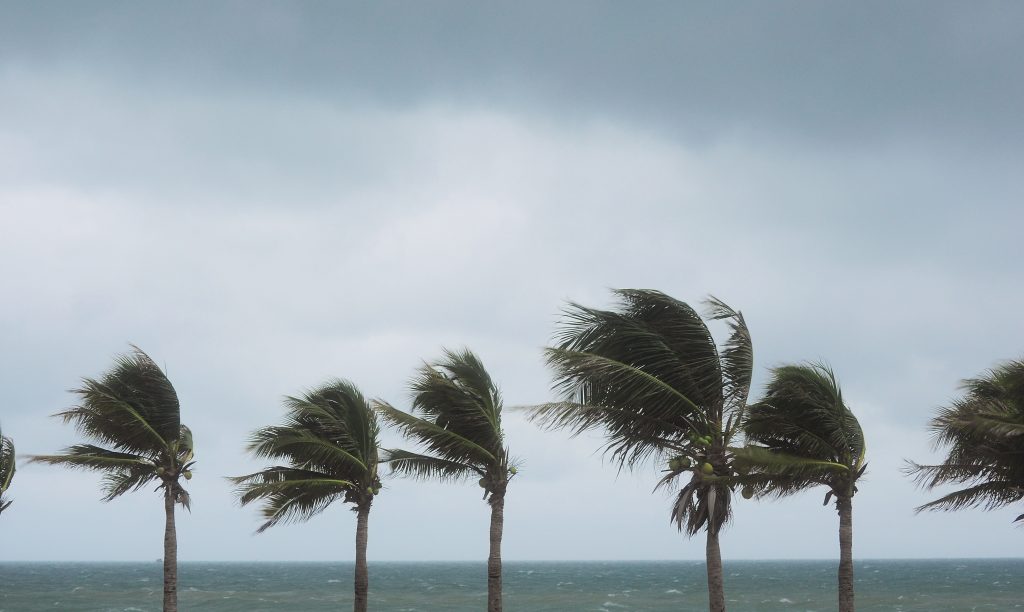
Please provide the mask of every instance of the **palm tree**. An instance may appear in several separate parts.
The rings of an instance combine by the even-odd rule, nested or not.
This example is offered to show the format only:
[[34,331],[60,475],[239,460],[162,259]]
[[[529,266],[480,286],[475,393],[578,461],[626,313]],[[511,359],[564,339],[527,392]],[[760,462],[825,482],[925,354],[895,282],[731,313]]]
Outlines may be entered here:
[[258,458],[283,461],[284,465],[271,466],[255,473],[230,479],[237,485],[237,493],[242,506],[258,501],[262,502],[262,515],[266,520],[257,531],[262,532],[280,522],[305,521],[319,514],[336,501],[352,504],[357,515],[354,584],[354,611],[366,612],[368,603],[368,571],[366,558],[369,513],[375,496],[380,491],[378,442],[379,430],[376,416],[367,400],[350,381],[332,380],[300,397],[285,397],[287,413],[283,425],[261,428],[252,434],[247,449]]
[[575,435],[594,428],[604,428],[607,438],[605,450],[620,467],[633,468],[651,458],[670,459],[666,475],[657,487],[673,486],[681,477],[689,479],[676,493],[670,520],[690,535],[706,530],[706,553],[710,611],[725,611],[723,576],[719,542],[720,530],[731,516],[732,490],[739,479],[730,443],[739,432],[749,390],[753,359],[751,339],[742,315],[714,297],[707,301],[709,319],[726,321],[731,333],[720,350],[701,316],[687,304],[654,290],[617,290],[618,309],[605,311],[570,303],[555,345],[545,350],[547,362],[555,373],[555,388],[565,400],[531,408],[531,419],[548,428],[567,428]]
[[818,485],[827,487],[825,505],[834,496],[839,518],[840,562],[838,572],[839,612],[854,612],[854,596],[852,545],[852,499],[857,490],[857,482],[865,470],[865,439],[858,420],[845,403],[833,370],[822,364],[806,365],[787,365],[774,369],[763,399],[749,407],[743,426],[747,440],[751,445],[744,449],[743,456],[754,464],[754,470],[765,479],[758,485],[743,490],[744,496],[750,497],[755,487],[763,494],[784,496]]
[[445,350],[443,359],[437,364],[424,364],[410,385],[413,395],[411,414],[396,409],[387,403],[378,401],[376,407],[384,419],[427,450],[423,453],[392,449],[387,452],[388,463],[395,473],[416,478],[455,481],[476,476],[491,509],[490,542],[488,561],[488,612],[499,612],[502,608],[502,582],[501,549],[504,503],[508,483],[517,470],[510,460],[501,425],[502,399],[499,391],[478,357],[468,350],[457,352]]
[[155,482],[163,492],[165,512],[163,611],[177,612],[177,545],[174,507],[176,503],[190,509],[190,497],[179,481],[182,476],[187,480],[192,476],[193,443],[191,431],[181,423],[178,397],[171,383],[157,364],[139,348],[133,347],[132,353],[116,357],[114,367],[99,380],[84,378],[80,388],[72,390],[79,398],[80,404],[54,415],[75,426],[88,441],[103,445],[84,443],[67,447],[61,454],[33,456],[30,461],[103,472],[104,501],[109,501],[127,492],[139,490]]
[[[965,380],[962,384],[964,395],[953,402],[949,407],[941,408],[930,424],[936,447],[949,447],[945,461],[937,465],[910,464],[908,471],[918,483],[928,489],[947,484],[967,485],[963,488],[921,506],[916,510],[956,510],[967,507],[981,507],[987,510],[998,508],[1024,500],[1024,360],[1003,363],[978,378]],[[1024,513],[1015,518],[1014,522],[1024,521]]]
[[15,449],[11,438],[3,436],[0,430],[0,514],[9,507],[12,501],[4,499],[3,494],[8,490],[15,472]]

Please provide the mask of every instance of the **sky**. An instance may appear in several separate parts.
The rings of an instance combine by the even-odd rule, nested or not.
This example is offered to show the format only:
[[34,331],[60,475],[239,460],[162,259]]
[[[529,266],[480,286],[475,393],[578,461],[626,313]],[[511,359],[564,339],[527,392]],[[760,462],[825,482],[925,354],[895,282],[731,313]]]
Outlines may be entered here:
[[[103,372],[134,342],[167,370],[197,444],[192,511],[178,517],[180,560],[351,560],[356,516],[340,503],[311,521],[253,534],[260,522],[256,508],[239,508],[225,478],[261,468],[243,449],[250,431],[281,420],[283,399],[338,376],[401,408],[409,405],[408,383],[416,368],[450,348],[469,347],[481,357],[504,394],[506,441],[522,465],[507,494],[503,554],[514,560],[702,559],[703,538],[688,539],[669,524],[669,497],[653,490],[661,465],[622,473],[601,455],[602,437],[541,431],[510,408],[552,400],[551,377],[541,360],[567,301],[610,308],[613,288],[654,288],[697,306],[710,294],[743,311],[754,339],[757,397],[772,366],[815,359],[831,363],[867,437],[869,469],[854,501],[855,555],[861,558],[1018,556],[1024,532],[1010,524],[1022,508],[915,515],[914,508],[942,493],[921,491],[901,472],[906,460],[935,461],[927,420],[957,396],[959,381],[1024,353],[1022,261],[1024,129],[1024,5],[1009,2],[707,3],[517,2],[516,3],[112,2],[61,4],[0,2],[0,424],[22,455],[54,452],[79,438],[51,414],[74,404],[68,389]],[[150,560],[162,556],[163,509],[159,494],[144,490],[104,504],[96,474],[26,464],[22,458],[0,526],[0,560]],[[489,511],[476,484],[442,485],[387,478],[370,516],[369,560],[481,560],[486,558]],[[836,558],[838,517],[820,489],[777,501],[739,501],[721,544],[724,559]]]

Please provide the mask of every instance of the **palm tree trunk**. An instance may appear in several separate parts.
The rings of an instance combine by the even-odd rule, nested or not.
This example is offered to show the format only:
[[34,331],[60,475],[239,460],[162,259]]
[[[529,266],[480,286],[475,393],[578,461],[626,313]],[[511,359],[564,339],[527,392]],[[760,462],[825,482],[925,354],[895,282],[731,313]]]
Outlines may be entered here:
[[366,502],[358,505],[357,513],[356,550],[354,589],[354,612],[366,612],[368,604],[368,570],[366,557],[368,534],[368,517],[371,503]]
[[706,552],[706,560],[709,598],[709,612],[725,612],[725,605],[723,571],[718,534],[713,534],[709,528],[707,533]]
[[503,531],[503,521],[504,495],[492,495],[490,500],[491,510],[490,537],[490,545],[488,561],[488,612],[502,612],[502,576],[501,543]]
[[170,485],[165,487],[165,525],[163,571],[163,612],[177,612],[178,608],[177,601],[177,549],[175,515],[175,496]]
[[840,560],[838,572],[838,588],[839,612],[854,612],[854,573],[852,551],[853,544],[852,509],[852,501],[850,497],[842,496],[837,499],[837,506],[840,522],[839,532],[840,554]]

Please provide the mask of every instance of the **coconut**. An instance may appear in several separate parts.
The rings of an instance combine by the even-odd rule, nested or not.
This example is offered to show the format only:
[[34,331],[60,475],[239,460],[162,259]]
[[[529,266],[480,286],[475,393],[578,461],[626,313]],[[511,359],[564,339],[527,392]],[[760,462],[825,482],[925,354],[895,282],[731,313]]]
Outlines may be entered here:
[[516,467],[515,468],[514,466],[509,468],[509,473],[512,475],[516,475],[518,471]]
[[192,476],[192,472],[188,470],[185,470],[182,474],[185,478],[187,480],[191,480]]
[[746,486],[742,488],[741,494],[744,499],[751,499],[754,494],[754,489],[750,486]]
[[701,467],[702,473],[709,476],[714,473],[714,467],[709,463],[704,463]]
[[489,480],[486,478],[480,478],[478,481],[479,486],[483,488],[487,488],[489,484]]

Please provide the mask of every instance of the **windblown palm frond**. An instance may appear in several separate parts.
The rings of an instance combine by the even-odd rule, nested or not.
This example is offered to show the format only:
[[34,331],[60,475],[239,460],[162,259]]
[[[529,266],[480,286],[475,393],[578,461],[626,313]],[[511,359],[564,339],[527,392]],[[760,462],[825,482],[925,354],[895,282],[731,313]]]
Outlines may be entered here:
[[[944,461],[936,465],[909,464],[907,471],[918,484],[928,489],[947,484],[967,485],[962,489],[920,506],[917,510],[955,510],[968,507],[994,509],[1024,500],[1024,386],[1024,361],[1011,361],[998,366],[981,377],[963,381],[964,395],[939,411],[930,424],[936,448],[946,447],[948,451]],[[1014,521],[1024,520],[1023,514]]]
[[863,473],[866,455],[865,439],[857,418],[845,403],[834,372],[825,364],[783,365],[774,369],[763,399],[750,406],[743,425],[747,441],[753,445],[736,452],[742,460],[752,466],[761,479],[758,487],[763,494],[787,495],[815,485],[826,485],[835,496],[853,496],[856,481]]
[[0,514],[11,505],[12,500],[6,499],[4,495],[10,486],[16,469],[15,462],[15,448],[12,439],[8,437],[4,437],[0,430]]
[[262,514],[267,520],[257,531],[263,531],[279,522],[304,521],[319,513],[336,500],[368,507],[380,486],[378,475],[379,452],[378,445],[379,428],[376,417],[366,399],[352,383],[344,380],[333,380],[299,397],[285,397],[286,416],[283,425],[261,428],[252,434],[247,447],[256,457],[287,462],[286,466],[271,466],[255,473],[229,479],[237,485],[236,493],[242,506],[263,501]]
[[734,471],[729,443],[736,434],[749,391],[753,354],[749,331],[741,314],[713,297],[708,302],[708,318],[726,320],[731,333],[721,352],[701,315],[687,304],[654,290],[617,290],[618,306],[615,310],[600,310],[571,303],[567,308],[554,346],[546,349],[546,361],[556,374],[554,388],[563,400],[530,408],[530,419],[544,427],[566,429],[575,435],[590,429],[602,429],[606,436],[605,451],[620,468],[634,468],[652,457],[671,459],[669,473],[658,486],[668,486],[687,474],[692,478],[679,491],[671,512],[672,521],[692,535],[704,527],[716,533],[731,515],[731,488],[739,475]]
[[32,456],[32,462],[96,471],[103,474],[104,501],[109,501],[125,493],[138,490],[153,482],[158,482],[158,489],[169,489],[178,502],[188,508],[190,498],[178,481],[181,476],[191,477],[190,467],[194,466],[192,432],[180,422],[180,408],[174,387],[159,366],[139,348],[133,347],[132,353],[115,357],[115,366],[100,379],[85,378],[80,387],[71,391],[79,397],[80,404],[54,415],[71,424],[88,440],[98,442],[72,445],[58,454]]

